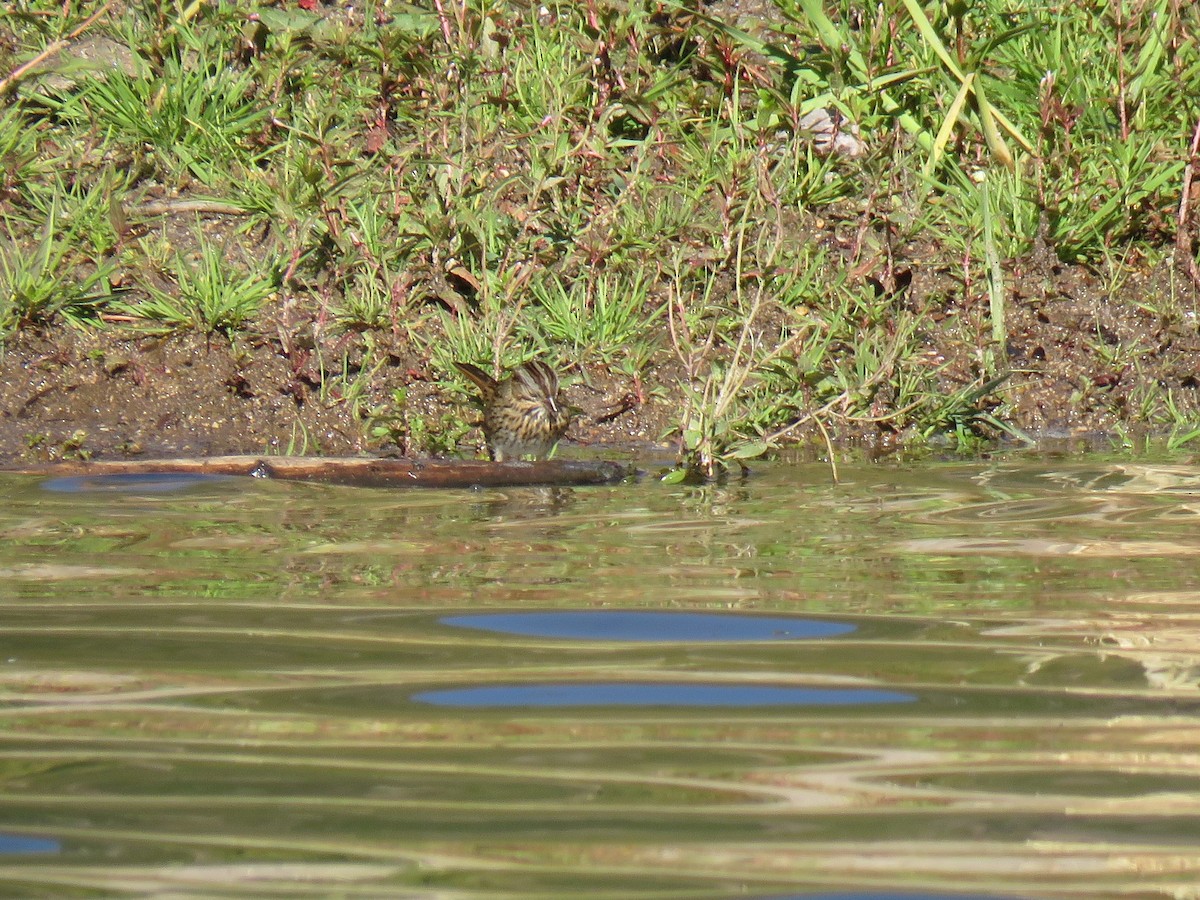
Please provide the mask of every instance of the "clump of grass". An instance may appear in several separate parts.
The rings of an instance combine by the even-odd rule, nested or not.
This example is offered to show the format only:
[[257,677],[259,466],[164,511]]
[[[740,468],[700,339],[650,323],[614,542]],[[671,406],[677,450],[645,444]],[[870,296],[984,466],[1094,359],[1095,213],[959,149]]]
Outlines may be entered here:
[[[230,162],[237,160],[256,160],[262,157],[253,144],[269,111],[253,98],[256,75],[251,69],[234,70],[219,44],[210,37],[181,23],[166,46],[156,48],[161,55],[149,61],[134,55],[134,71],[117,68],[100,77],[89,78],[62,94],[48,94],[43,100],[64,125],[98,134],[107,148],[147,158],[158,172],[180,179],[185,173],[208,185],[225,185]],[[140,34],[130,28],[122,37],[135,46]]]
[[543,279],[530,285],[530,315],[527,321],[528,328],[543,343],[564,348],[576,358],[584,357],[607,363],[618,357],[635,357],[644,361],[652,355],[656,339],[653,331],[666,307],[650,301],[648,280],[642,275],[611,272],[592,278],[580,278],[567,285],[559,278]]
[[0,343],[24,325],[43,325],[58,317],[74,326],[97,323],[99,314],[112,295],[108,279],[114,267],[106,261],[82,263],[74,246],[76,236],[74,228],[59,234],[58,225],[61,214],[56,204],[49,210],[40,234],[32,243],[17,234],[11,220],[5,221],[6,240],[0,244]]
[[174,290],[166,290],[156,285],[147,285],[148,298],[114,304],[114,309],[141,320],[155,323],[168,330],[194,330],[206,334],[235,332],[258,315],[264,303],[279,287],[279,267],[269,260],[256,271],[238,273],[230,267],[221,248],[197,234],[198,248],[193,262],[177,251],[173,258]]
[[9,203],[18,198],[27,186],[39,184],[55,168],[52,161],[46,158],[39,144],[37,129],[30,126],[26,113],[18,104],[0,111],[0,203]]

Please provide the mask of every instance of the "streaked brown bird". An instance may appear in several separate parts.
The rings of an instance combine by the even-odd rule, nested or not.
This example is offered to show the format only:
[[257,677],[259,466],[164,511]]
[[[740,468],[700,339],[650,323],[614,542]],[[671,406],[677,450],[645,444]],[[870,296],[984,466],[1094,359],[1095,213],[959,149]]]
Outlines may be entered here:
[[482,396],[484,409],[483,430],[490,454],[495,461],[519,460],[523,457],[545,458],[565,432],[570,422],[570,412],[560,392],[558,377],[554,370],[544,362],[533,360],[516,367],[508,377],[498,381],[472,364],[456,362],[455,366],[476,385]]

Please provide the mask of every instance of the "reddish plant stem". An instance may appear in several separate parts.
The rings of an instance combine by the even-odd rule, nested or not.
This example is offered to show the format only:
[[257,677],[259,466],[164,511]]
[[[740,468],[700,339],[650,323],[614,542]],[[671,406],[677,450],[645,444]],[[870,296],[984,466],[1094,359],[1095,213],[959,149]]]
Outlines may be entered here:
[[1198,152],[1200,148],[1200,118],[1194,128],[1187,162],[1184,169],[1179,210],[1177,218],[1176,249],[1177,256],[1194,286],[1200,288],[1200,268],[1197,264],[1191,234],[1192,219],[1191,210],[1191,192]]

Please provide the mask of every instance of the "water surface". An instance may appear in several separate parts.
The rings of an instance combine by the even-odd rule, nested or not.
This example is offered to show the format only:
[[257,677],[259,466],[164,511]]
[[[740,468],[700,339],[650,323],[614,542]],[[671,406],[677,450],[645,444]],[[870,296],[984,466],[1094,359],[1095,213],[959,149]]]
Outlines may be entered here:
[[98,894],[584,898],[1185,897],[1200,883],[1200,467],[1136,462],[1013,459],[980,464],[845,467],[836,486],[822,466],[760,467],[749,481],[721,486],[665,486],[653,480],[595,488],[464,491],[369,490],[244,479],[0,479],[6,501],[0,509],[0,894],[29,897]]

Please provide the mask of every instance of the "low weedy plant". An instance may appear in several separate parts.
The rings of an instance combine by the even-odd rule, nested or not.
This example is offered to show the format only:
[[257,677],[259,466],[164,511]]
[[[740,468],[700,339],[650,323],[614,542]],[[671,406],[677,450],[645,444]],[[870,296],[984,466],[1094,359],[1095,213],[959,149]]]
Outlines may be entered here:
[[403,455],[413,455],[420,452],[449,453],[456,451],[459,444],[473,426],[457,413],[449,412],[442,415],[438,421],[431,422],[410,408],[408,388],[396,388],[387,401],[365,410],[361,416],[367,428],[368,438],[376,445],[396,447]]

